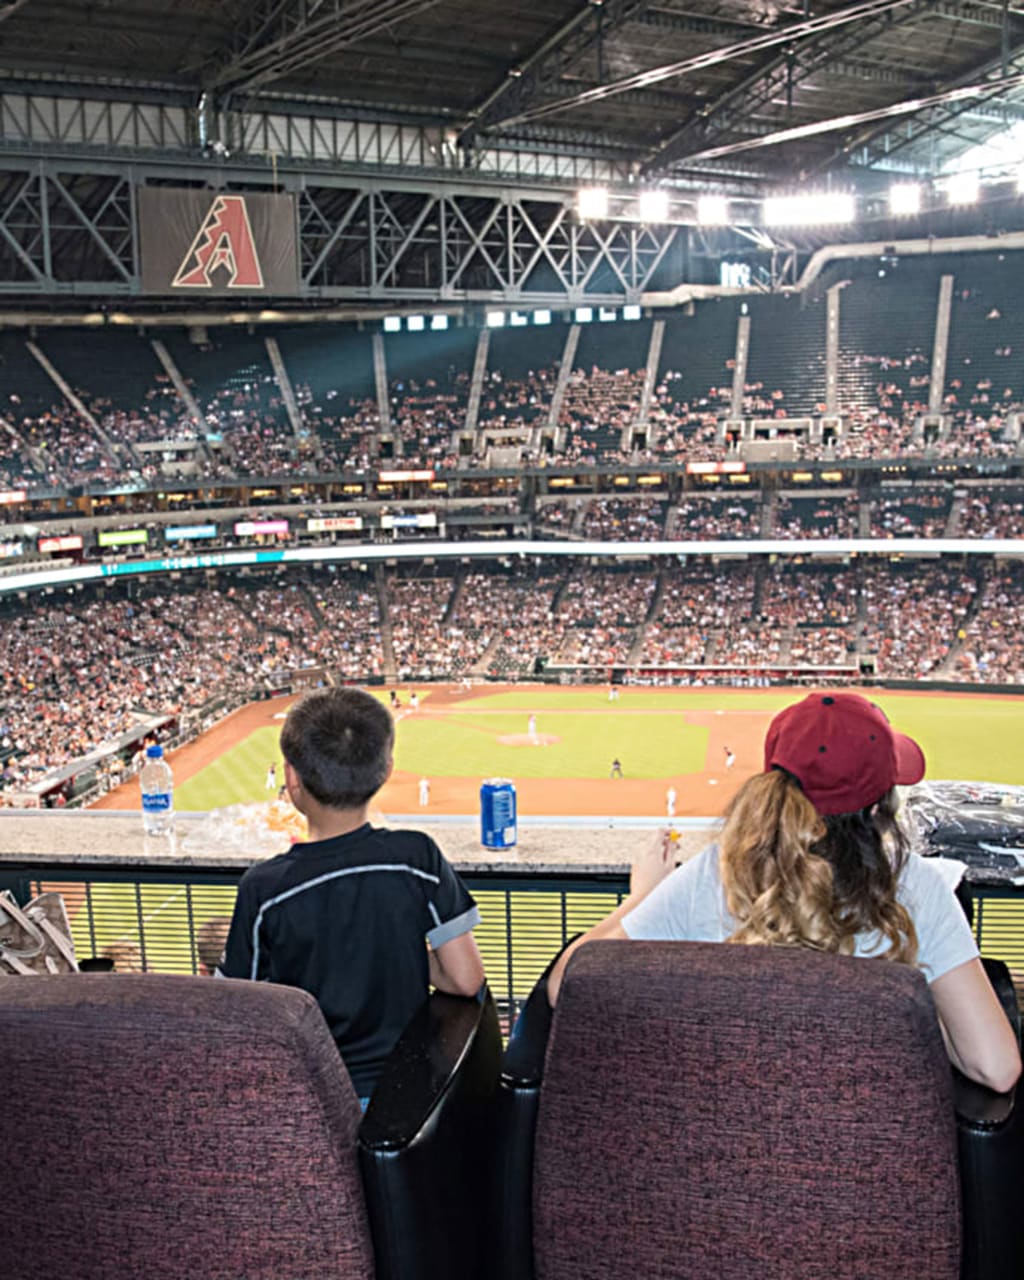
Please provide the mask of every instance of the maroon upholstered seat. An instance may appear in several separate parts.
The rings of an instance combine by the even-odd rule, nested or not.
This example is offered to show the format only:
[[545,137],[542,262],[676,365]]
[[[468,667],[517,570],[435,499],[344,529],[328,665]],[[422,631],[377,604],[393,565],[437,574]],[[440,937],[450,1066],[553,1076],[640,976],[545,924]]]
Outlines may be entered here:
[[76,975],[0,980],[0,1041],[3,1064],[0,1116],[5,1152],[0,1273],[6,1276],[59,1276],[87,1280],[174,1280],[193,1275],[208,1280],[371,1280],[375,1271],[355,1147],[360,1108],[316,1001],[299,990],[264,984],[157,976]]
[[896,964],[789,950],[712,944],[603,942],[581,948],[570,964],[552,1027],[540,1099],[534,1159],[534,1253],[538,1280],[655,1280],[861,1280],[885,1277],[955,1280],[959,1273],[961,1225],[951,1075],[927,986],[918,972]]

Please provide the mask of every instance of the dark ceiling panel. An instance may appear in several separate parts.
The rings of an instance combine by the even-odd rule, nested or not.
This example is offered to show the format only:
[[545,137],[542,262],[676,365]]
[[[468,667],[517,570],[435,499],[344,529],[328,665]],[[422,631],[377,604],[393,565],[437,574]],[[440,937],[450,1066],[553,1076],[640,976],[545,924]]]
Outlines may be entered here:
[[[578,15],[594,13],[585,0],[440,0],[357,42],[270,80],[264,87],[274,95],[318,96],[345,107],[467,125],[472,111]],[[197,95],[211,71],[231,55],[262,0],[29,0],[0,23],[0,75],[118,80],[141,85],[174,85]],[[909,97],[923,96],[1000,54],[1004,10],[999,0],[912,0],[911,7],[894,12],[892,24],[831,65],[827,61],[772,93],[714,135],[716,143],[888,106]],[[560,99],[670,63],[675,63],[852,7],[848,0],[824,0],[805,11],[799,0],[783,4],[753,0],[651,0],[566,62],[557,78],[536,88],[542,102]],[[592,148],[597,138],[639,162],[672,136],[696,128],[727,94],[785,57],[783,45],[770,50],[723,59],[701,70],[512,127],[505,135],[523,140],[552,138]],[[838,137],[755,152],[747,160],[783,180],[795,175],[809,161],[835,149]],[[1024,3],[1010,0],[1005,9],[1007,46],[1014,49],[1024,38]],[[1000,126],[994,112],[988,120],[966,120],[959,136],[983,137]],[[1024,103],[1019,89],[1011,101]],[[959,143],[944,139],[947,151]]]

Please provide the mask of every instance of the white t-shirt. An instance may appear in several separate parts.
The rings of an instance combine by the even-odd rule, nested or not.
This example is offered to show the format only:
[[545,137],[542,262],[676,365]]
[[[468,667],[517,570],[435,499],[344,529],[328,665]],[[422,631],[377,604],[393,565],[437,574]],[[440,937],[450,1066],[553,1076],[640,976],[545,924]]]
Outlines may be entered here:
[[[718,845],[712,844],[661,882],[637,907],[622,919],[622,927],[630,938],[640,940],[725,941],[738,926],[729,913],[720,877]],[[918,965],[930,983],[950,970],[978,956],[978,949],[964,912],[939,870],[918,855],[911,853],[903,869],[896,895],[912,917],[918,937]],[[855,940],[855,954],[868,957],[884,954],[889,945],[878,931],[858,934]]]

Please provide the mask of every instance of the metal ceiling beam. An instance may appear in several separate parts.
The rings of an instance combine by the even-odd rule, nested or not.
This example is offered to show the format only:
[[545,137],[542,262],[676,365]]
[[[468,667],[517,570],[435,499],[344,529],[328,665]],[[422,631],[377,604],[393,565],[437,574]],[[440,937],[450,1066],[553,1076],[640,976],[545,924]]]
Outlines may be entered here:
[[263,0],[255,8],[237,48],[202,76],[204,88],[220,93],[247,93],[294,71],[302,70],[332,53],[375,35],[436,5],[440,0]]
[[502,83],[469,110],[468,121],[459,133],[459,145],[470,145],[476,135],[500,119],[521,114],[543,89],[558,83],[577,61],[595,48],[600,52],[604,38],[644,12],[648,0],[604,0],[604,4],[587,0],[583,6],[525,59],[509,68]]
[[791,104],[796,86],[829,66],[862,50],[873,39],[917,19],[921,14],[935,7],[937,0],[913,0],[902,9],[886,11],[870,16],[855,24],[825,31],[793,48],[772,55],[761,67],[705,107],[643,158],[643,168],[647,171],[665,168],[683,156],[714,146],[725,136],[736,131],[741,122],[749,121],[773,101],[784,95]]
[[29,0],[0,0],[0,23],[11,16],[26,4]]
[[595,103],[620,94],[644,88],[733,60],[851,23],[862,21],[877,14],[902,8],[917,0],[865,0],[837,12],[791,24],[776,30],[678,62],[651,69],[551,103],[539,105],[505,117],[494,122],[495,127],[505,128],[558,112]]
[[678,32],[686,34],[703,34],[720,35],[727,38],[738,38],[763,29],[763,22],[752,19],[744,20],[738,16],[732,18],[716,15],[712,17],[685,12],[669,11],[650,6],[636,18],[637,25],[652,29]]
[[918,142],[929,134],[965,114],[1009,91],[1024,71],[1024,43],[1018,43],[1015,47],[988,59],[943,87],[953,93],[965,84],[983,85],[983,92],[962,98],[952,97],[932,110],[927,109],[919,118],[912,121],[902,137],[893,139],[887,126],[860,129],[848,138],[818,168],[825,169],[850,158],[856,151],[864,152],[856,167],[867,168]]
[[[985,82],[953,89],[924,98],[908,100],[870,111],[832,118],[767,134],[763,136],[703,150],[686,157],[684,161],[707,161],[823,134],[908,115],[949,104],[960,104],[960,110],[967,110],[974,105],[973,99],[992,94],[992,84]],[[1000,81],[999,93],[1024,88],[1024,72]]]

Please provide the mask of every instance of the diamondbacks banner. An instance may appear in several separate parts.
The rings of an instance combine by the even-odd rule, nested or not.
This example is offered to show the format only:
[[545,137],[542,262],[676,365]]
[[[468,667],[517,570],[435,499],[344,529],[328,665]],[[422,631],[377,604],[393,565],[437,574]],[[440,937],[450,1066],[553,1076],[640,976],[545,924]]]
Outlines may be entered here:
[[291,195],[217,193],[190,189],[143,188],[139,193],[142,292],[198,297],[237,294],[296,295],[299,287],[294,203]]

